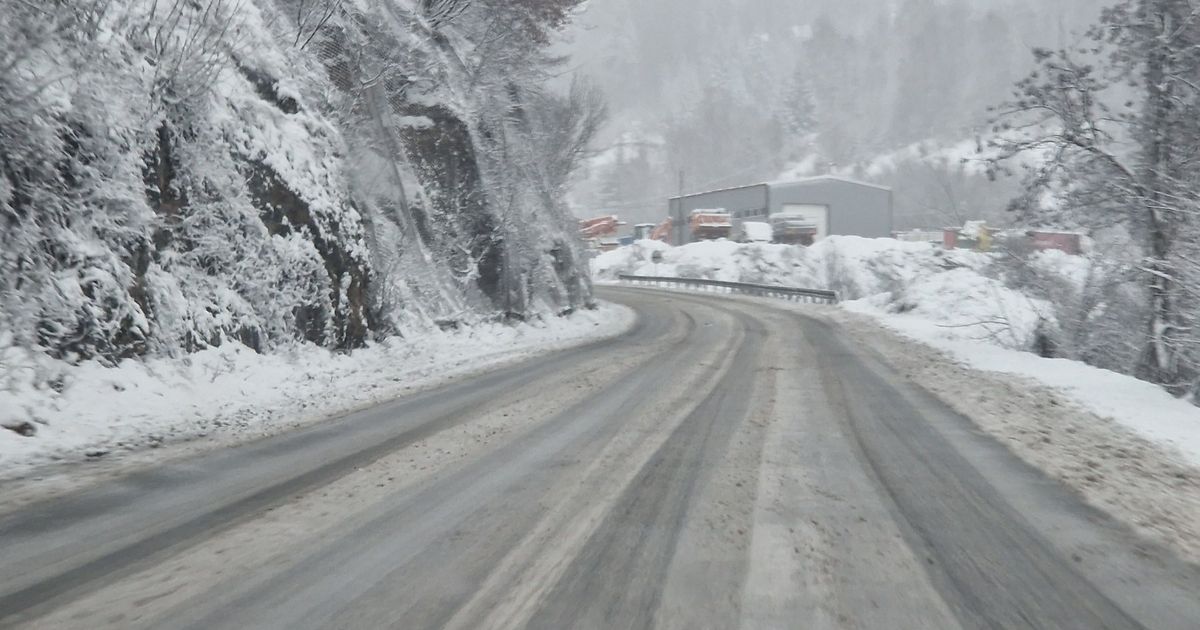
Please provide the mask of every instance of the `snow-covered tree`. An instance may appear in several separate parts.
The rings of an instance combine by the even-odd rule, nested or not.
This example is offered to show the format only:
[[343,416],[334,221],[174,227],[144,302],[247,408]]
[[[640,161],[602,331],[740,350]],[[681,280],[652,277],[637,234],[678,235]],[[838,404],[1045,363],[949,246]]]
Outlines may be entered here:
[[[1004,157],[1033,153],[1038,161],[1029,178],[1029,193],[1020,203],[1031,215],[1050,214],[1057,222],[1070,221],[1086,226],[1120,226],[1134,237],[1146,299],[1138,375],[1182,395],[1195,395],[1200,385],[1200,337],[1197,333],[1200,280],[1196,244],[1200,238],[1200,167],[1194,157],[1200,144],[1200,16],[1187,0],[1124,0],[1106,11],[1084,47],[1073,50],[1036,50],[1038,70],[1019,84],[1016,98],[1002,108],[998,130],[1004,132],[997,144]],[[1056,203],[1045,203],[1045,192],[1068,192]]]

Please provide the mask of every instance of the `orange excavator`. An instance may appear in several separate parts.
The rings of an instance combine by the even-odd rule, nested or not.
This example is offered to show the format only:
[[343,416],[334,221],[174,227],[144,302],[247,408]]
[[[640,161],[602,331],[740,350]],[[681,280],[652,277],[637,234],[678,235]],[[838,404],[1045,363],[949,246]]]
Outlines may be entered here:
[[579,223],[580,237],[585,240],[598,239],[603,237],[615,235],[620,224],[619,219],[617,215],[607,215],[590,219],[580,220]]

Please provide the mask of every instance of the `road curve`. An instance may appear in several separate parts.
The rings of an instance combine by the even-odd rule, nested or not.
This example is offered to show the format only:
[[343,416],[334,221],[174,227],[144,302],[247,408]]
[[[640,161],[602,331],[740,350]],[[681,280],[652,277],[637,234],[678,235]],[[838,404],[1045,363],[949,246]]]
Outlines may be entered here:
[[1016,458],[961,417],[819,319],[768,303],[608,287],[603,297],[635,308],[639,323],[618,339],[556,353],[293,433],[172,463],[0,517],[0,627],[55,628],[1018,628],[1200,628],[1200,570],[1143,541]]

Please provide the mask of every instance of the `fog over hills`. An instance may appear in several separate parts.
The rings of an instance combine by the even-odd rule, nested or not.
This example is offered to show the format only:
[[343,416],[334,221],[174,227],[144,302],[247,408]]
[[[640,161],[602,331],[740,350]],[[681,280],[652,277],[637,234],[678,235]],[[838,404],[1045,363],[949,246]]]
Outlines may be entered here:
[[[784,174],[837,172],[897,185],[898,228],[939,223],[997,212],[974,198],[1006,200],[1004,183],[990,188],[961,173],[956,157],[930,171],[927,159],[918,167],[892,154],[920,142],[940,148],[974,140],[987,126],[987,108],[1008,96],[1014,82],[1032,70],[1031,47],[1071,45],[1095,18],[1100,7],[1088,0],[952,2],[937,0],[660,0],[596,0],[579,16],[569,46],[576,67],[599,85],[608,97],[613,118],[599,146],[603,152],[579,178],[574,199],[576,213],[586,217],[614,210],[633,222],[660,220],[667,196],[778,178]],[[886,169],[868,167],[881,156],[893,156]],[[898,171],[918,169],[896,181]]]

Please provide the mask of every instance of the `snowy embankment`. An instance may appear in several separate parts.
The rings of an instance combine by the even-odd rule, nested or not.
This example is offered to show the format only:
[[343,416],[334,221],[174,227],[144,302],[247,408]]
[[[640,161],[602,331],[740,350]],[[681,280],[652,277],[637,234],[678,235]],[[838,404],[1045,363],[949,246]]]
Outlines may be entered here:
[[1122,374],[1066,359],[1040,357],[1034,353],[1010,349],[968,334],[957,334],[936,319],[914,315],[899,315],[883,312],[866,300],[845,303],[845,309],[874,317],[891,329],[907,337],[927,344],[976,369],[1028,378],[1062,392],[1068,399],[1099,417],[1113,419],[1145,438],[1181,453],[1191,465],[1200,468],[1200,408],[1172,396],[1159,386]]
[[[449,331],[434,331],[410,339],[390,338],[351,353],[333,352],[312,344],[298,344],[277,353],[259,354],[235,342],[176,359],[129,360],[114,368],[92,361],[71,365],[11,350],[0,361],[9,370],[6,388],[0,388],[0,425],[11,430],[0,430],[0,479],[22,476],[42,464],[55,461],[75,461],[206,438],[204,448],[243,441],[379,404],[450,379],[532,356],[616,335],[630,327],[634,314],[623,307],[605,304],[592,311],[582,311],[568,317],[515,325],[485,323]],[[47,382],[45,370],[53,370],[53,389],[35,388],[34,383]]]
[[[1010,287],[996,270],[997,256],[958,250],[947,251],[933,244],[834,236],[810,247],[706,241],[675,248],[650,240],[600,255],[591,264],[598,280],[615,280],[618,274],[693,277],[839,290],[846,310],[867,315],[907,337],[934,347],[972,368],[1027,378],[1057,390],[1078,406],[1102,418],[1108,418],[1172,452],[1182,455],[1191,466],[1200,467],[1200,408],[1173,397],[1161,388],[1125,375],[1071,360],[1044,358],[1034,353],[1044,332],[1060,329],[1055,305]],[[1031,255],[1026,264],[1062,280],[1067,287],[1088,274],[1088,259],[1050,251]],[[653,262],[653,251],[661,252],[660,263]]]

